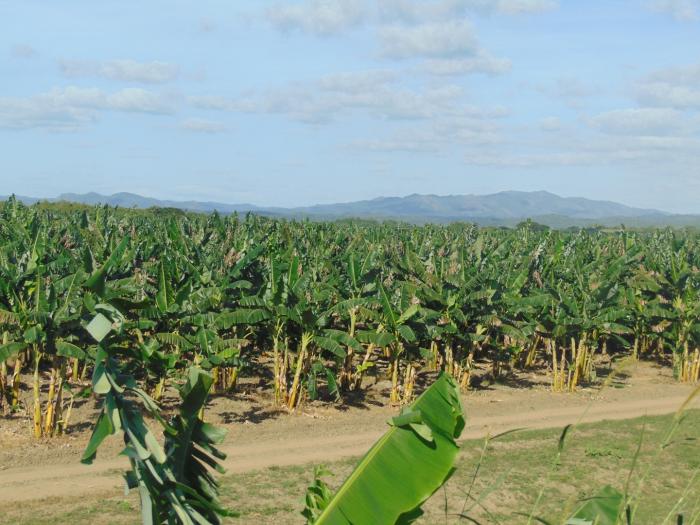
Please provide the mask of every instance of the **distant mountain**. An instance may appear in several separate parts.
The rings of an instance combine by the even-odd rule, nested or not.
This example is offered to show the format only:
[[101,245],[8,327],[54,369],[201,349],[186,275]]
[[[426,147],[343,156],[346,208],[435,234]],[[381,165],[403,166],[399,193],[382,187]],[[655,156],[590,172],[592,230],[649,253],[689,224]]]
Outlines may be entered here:
[[92,192],[85,194],[65,193],[54,199],[48,199],[52,201],[60,201],[80,203],[89,205],[104,204],[126,208],[149,208],[154,207],[169,208],[177,208],[190,211],[208,213],[216,210],[223,213],[255,211],[260,208],[249,204],[228,204],[212,202],[160,200],[131,193],[123,192],[107,196]]
[[636,217],[669,215],[660,211],[634,208],[613,202],[593,200],[582,198],[564,198],[545,191],[530,192],[509,191],[488,195],[455,195],[445,196],[412,194],[406,197],[382,197],[370,200],[339,204],[319,205],[303,208],[294,208],[293,212],[314,215],[356,217],[428,217],[437,219],[462,220],[489,219],[523,219],[537,216],[556,215],[577,219],[597,219],[609,217]]
[[328,219],[358,218],[388,220],[401,220],[414,223],[467,221],[492,226],[511,226],[528,218],[553,227],[586,226],[596,225],[615,226],[623,223],[633,226],[700,226],[700,215],[674,215],[658,210],[629,207],[615,202],[582,198],[563,197],[544,191],[529,192],[508,191],[487,195],[454,195],[444,196],[415,194],[404,197],[381,197],[370,200],[292,208],[261,207],[247,203],[231,204],[213,202],[160,200],[129,193],[119,193],[111,195],[66,193],[52,199],[39,199],[28,197],[17,197],[28,205],[41,200],[52,202],[73,202],[91,205],[104,204],[126,208],[168,207],[203,213],[217,211],[223,214],[253,212],[265,215],[297,218]]

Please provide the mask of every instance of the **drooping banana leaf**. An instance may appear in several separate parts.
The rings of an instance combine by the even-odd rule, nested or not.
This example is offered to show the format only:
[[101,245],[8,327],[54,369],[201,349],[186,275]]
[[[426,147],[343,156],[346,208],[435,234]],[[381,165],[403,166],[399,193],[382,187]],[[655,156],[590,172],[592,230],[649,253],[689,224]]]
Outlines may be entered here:
[[421,505],[450,477],[459,449],[456,441],[465,425],[465,418],[456,383],[450,376],[444,374],[404,412],[390,422],[391,428],[369,451],[341,487],[316,521],[316,525],[331,524],[385,524],[408,523],[419,515]]

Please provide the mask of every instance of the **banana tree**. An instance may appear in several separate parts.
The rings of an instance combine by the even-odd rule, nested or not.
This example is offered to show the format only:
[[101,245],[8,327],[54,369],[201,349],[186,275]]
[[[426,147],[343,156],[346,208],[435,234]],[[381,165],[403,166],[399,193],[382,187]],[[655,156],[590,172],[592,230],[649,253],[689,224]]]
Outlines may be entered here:
[[[125,474],[127,490],[137,489],[140,497],[143,523],[147,525],[163,523],[204,524],[219,524],[222,517],[235,515],[218,504],[218,484],[209,472],[208,467],[223,472],[217,460],[226,458],[215,446],[223,440],[224,432],[202,421],[201,417],[213,380],[211,376],[197,367],[189,367],[186,381],[180,389],[181,402],[178,413],[170,422],[165,421],[156,402],[137,386],[135,378],[127,373],[124,366],[117,357],[122,353],[123,330],[125,319],[122,313],[111,305],[103,304],[86,328],[98,344],[93,381],[93,391],[103,397],[103,405],[82,458],[82,463],[91,464],[102,442],[109,436],[119,432],[123,433],[126,447],[124,453],[129,459],[132,469]],[[148,413],[162,426],[165,440],[162,447],[143,419],[143,412]]]
[[430,284],[425,283],[419,287],[418,292],[421,302],[420,321],[427,331],[427,337],[430,341],[430,347],[427,356],[430,367],[434,370],[442,370],[455,377],[461,388],[468,388],[473,355],[463,334],[467,333],[468,321],[462,309],[464,299],[463,290],[459,285],[459,281],[456,277],[445,276],[432,279]]
[[[400,292],[396,301],[392,302],[382,283],[378,282],[377,286],[381,308],[379,316],[381,327],[381,332],[386,333],[388,337],[389,365],[391,381],[390,403],[395,404],[400,403],[402,399],[400,393],[400,375],[401,359],[406,350],[406,344],[416,342],[415,332],[408,323],[420,310],[420,305],[416,297],[408,292],[408,287],[404,287]],[[407,375],[408,383],[404,382],[409,391],[404,391],[403,399],[408,402],[411,383],[411,366],[410,363]]]
[[298,331],[298,344],[295,359],[293,379],[289,389],[287,407],[291,410],[296,409],[301,400],[302,385],[305,384],[310,398],[314,399],[318,396],[317,380],[322,374],[326,378],[329,394],[338,398],[339,394],[335,372],[327,366],[323,356],[324,351],[329,353],[337,366],[346,356],[346,352],[342,345],[349,342],[345,333],[327,329],[328,319],[325,309],[318,306],[323,303],[323,291],[310,288],[306,279],[301,279],[296,282],[291,290],[294,295],[294,305],[289,311],[289,319]]
[[[339,388],[343,391],[360,388],[363,374],[371,364],[370,357],[357,340],[356,335],[358,324],[362,324],[370,315],[368,311],[372,304],[372,296],[376,290],[376,269],[371,267],[371,254],[366,254],[361,260],[356,254],[351,252],[347,259],[345,278],[336,286],[340,291],[341,296],[329,313],[337,315],[339,319],[347,323],[345,343],[346,354],[338,375]],[[360,364],[355,361],[358,355],[364,358]],[[337,338],[344,338],[339,333]]]

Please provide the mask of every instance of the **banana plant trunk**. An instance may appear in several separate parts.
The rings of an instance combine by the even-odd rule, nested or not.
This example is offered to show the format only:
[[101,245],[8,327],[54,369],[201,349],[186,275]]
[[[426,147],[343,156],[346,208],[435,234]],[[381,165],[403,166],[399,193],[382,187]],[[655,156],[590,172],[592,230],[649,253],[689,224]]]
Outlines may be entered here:
[[72,358],[71,376],[72,380],[72,381],[77,382],[79,378],[79,359],[77,358]]
[[59,433],[63,433],[64,424],[63,411],[63,388],[66,378],[66,363],[62,361],[58,373],[58,378],[56,394],[54,401],[54,412],[51,430],[51,435],[53,436]]
[[49,386],[46,407],[44,417],[44,427],[43,431],[45,436],[50,436],[52,435],[55,410],[54,400],[56,395],[57,376],[60,374],[57,368],[57,358],[54,356],[51,369]]
[[[8,376],[7,365],[3,359],[0,365],[0,404],[3,408],[3,410],[6,410],[7,384],[7,380]],[[4,345],[8,343],[8,332],[3,332],[2,344]]]
[[390,397],[390,404],[396,404],[400,403],[400,399],[399,372],[399,362],[401,353],[399,348],[395,348],[392,344],[391,351],[391,371],[392,385]]
[[6,409],[6,388],[7,368],[7,364],[3,361],[0,365],[0,403],[5,411]]
[[297,407],[299,396],[301,377],[306,357],[308,344],[310,343],[312,336],[311,334],[304,332],[301,338],[299,353],[298,353],[295,373],[289,396],[288,407],[292,411]]
[[22,366],[22,355],[21,353],[17,355],[13,371],[12,382],[12,407],[15,408],[19,405],[20,382],[20,377]]
[[41,356],[38,348],[35,344],[33,352],[34,356],[33,387],[33,417],[34,437],[39,440],[42,436],[42,420],[40,394],[40,378],[39,371]]
[[[274,397],[275,405],[280,407],[284,402],[284,393],[285,386],[281,376],[287,372],[283,362],[283,355],[279,349],[282,327],[279,323],[275,328],[275,333],[273,337],[273,349],[274,371],[273,383],[274,385]],[[285,354],[284,359],[287,359]]]
[[[346,391],[350,389],[350,387],[353,383],[353,373],[354,351],[352,347],[348,345],[346,350],[346,354],[341,372],[339,376],[339,385],[342,391]],[[350,309],[350,324],[348,334],[350,338],[353,338],[355,333],[356,319],[356,313],[354,309]]]
[[154,396],[153,396],[155,401],[160,402],[162,398],[165,388],[166,378],[163,374],[159,379],[154,389]]
[[375,348],[373,343],[369,343],[363,360],[360,369],[357,373],[354,378],[354,390],[361,390],[364,373],[369,363],[370,358]]

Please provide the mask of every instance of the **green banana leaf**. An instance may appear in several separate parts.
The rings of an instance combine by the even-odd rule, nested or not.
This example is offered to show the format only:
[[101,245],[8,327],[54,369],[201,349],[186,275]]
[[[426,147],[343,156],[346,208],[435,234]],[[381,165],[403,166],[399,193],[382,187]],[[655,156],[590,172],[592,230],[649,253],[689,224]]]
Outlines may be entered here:
[[317,525],[330,524],[383,524],[406,523],[420,515],[420,506],[450,477],[459,449],[456,441],[465,425],[465,418],[456,383],[450,376],[444,374],[415,401],[412,406],[390,422],[392,428],[372,447],[326,507],[316,522]]
[[26,348],[27,344],[23,342],[12,342],[0,346],[0,363],[1,363],[18,354],[18,353]]
[[624,502],[624,495],[616,489],[608,485],[604,487],[593,497],[587,500],[567,522],[566,525],[617,525],[621,512],[621,508]]

